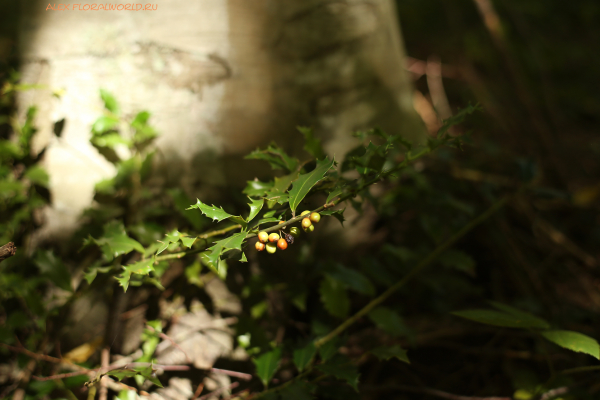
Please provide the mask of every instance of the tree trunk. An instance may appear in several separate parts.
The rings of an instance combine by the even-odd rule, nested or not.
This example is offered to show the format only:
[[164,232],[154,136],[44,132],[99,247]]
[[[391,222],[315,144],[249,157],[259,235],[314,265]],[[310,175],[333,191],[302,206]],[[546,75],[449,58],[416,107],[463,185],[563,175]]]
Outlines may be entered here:
[[[114,174],[114,168],[100,157],[88,141],[91,124],[103,112],[98,94],[101,87],[113,92],[127,115],[145,109],[152,113],[151,121],[161,133],[158,143],[174,179],[186,187],[200,183],[205,187],[238,184],[260,173],[251,161],[240,169],[240,156],[273,140],[291,153],[302,154],[302,137],[295,129],[296,125],[312,126],[329,154],[339,159],[355,142],[351,132],[378,126],[394,134],[399,133],[414,141],[424,141],[425,131],[412,106],[412,89],[403,63],[404,55],[393,1],[340,0],[153,0],[156,11],[47,11],[48,3],[40,0],[22,8],[20,38],[22,82],[48,85],[49,90],[24,92],[19,100],[22,113],[31,104],[39,106],[37,148],[50,144],[45,161],[51,175],[50,183],[53,202],[46,231],[50,233],[68,232],[65,226],[74,226],[81,211],[91,204],[94,182]],[[64,118],[66,126],[60,139],[54,139],[53,124]],[[65,89],[61,99],[52,97],[52,89]],[[81,1],[80,9],[93,2]]]

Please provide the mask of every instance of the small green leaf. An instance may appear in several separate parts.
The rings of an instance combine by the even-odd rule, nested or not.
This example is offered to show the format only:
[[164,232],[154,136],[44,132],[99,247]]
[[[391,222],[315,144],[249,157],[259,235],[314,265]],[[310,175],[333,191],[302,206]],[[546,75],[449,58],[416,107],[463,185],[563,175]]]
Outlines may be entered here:
[[584,353],[592,356],[600,360],[600,346],[596,340],[586,335],[574,331],[556,330],[552,330],[550,331],[545,331],[541,332],[542,336],[543,336],[550,341],[564,348],[571,350],[571,351]]
[[327,200],[326,198],[326,203],[330,203],[334,198],[342,194],[343,192],[343,187],[335,187],[328,195]]
[[105,257],[109,261],[122,254],[125,254],[135,250],[143,254],[144,250],[143,246],[138,242],[128,236],[122,223],[115,221],[107,223],[104,227],[104,233],[103,237],[96,239],[92,239],[102,250]]
[[352,387],[358,392],[358,386],[360,375],[358,372],[358,368],[350,364],[348,361],[341,357],[337,357],[328,362],[321,365],[317,368],[326,374],[334,376],[336,378],[344,380]]
[[321,282],[320,289],[321,300],[323,303],[326,310],[332,315],[339,318],[344,318],[348,315],[350,308],[350,301],[344,284],[334,279],[327,275],[324,278]]
[[325,153],[322,147],[320,140],[315,138],[312,128],[298,126],[297,129],[303,134],[305,142],[304,149],[316,159],[321,159],[325,157]]
[[65,264],[50,251],[39,251],[35,258],[35,263],[43,275],[48,277],[54,284],[62,289],[69,291],[73,291],[71,284],[71,273]]
[[124,270],[129,274],[147,275],[155,269],[152,267],[153,259],[146,259],[148,260],[143,260],[123,267]]
[[104,89],[100,89],[100,95],[102,100],[103,100],[105,108],[114,114],[119,114],[119,108],[118,103],[114,97],[111,93]]
[[202,203],[198,198],[196,205],[192,205],[186,210],[194,209],[198,209],[205,215],[215,221],[219,222],[225,219],[234,218],[241,219],[241,217],[232,215],[225,212],[221,207],[217,207],[213,205],[212,206]]
[[501,303],[493,301],[488,302],[495,308],[505,312],[517,318],[522,319],[528,321],[533,324],[536,324],[538,328],[547,329],[551,326],[544,320],[531,314]]
[[25,172],[24,176],[28,179],[35,184],[42,186],[47,188],[49,183],[49,176],[45,169],[38,165],[33,165]]
[[246,218],[246,222],[250,222],[254,217],[256,217],[262,208],[264,203],[263,199],[254,200],[250,199],[251,203],[249,204],[250,208],[250,213],[247,219]]
[[504,312],[492,310],[475,309],[473,310],[468,310],[453,312],[454,315],[481,323],[495,326],[515,328],[537,328],[544,329],[548,327],[548,324],[544,321],[538,318],[525,313],[521,315],[515,315]]
[[344,284],[349,288],[363,294],[370,295],[375,295],[375,289],[371,282],[364,275],[357,271],[346,267],[338,263],[334,263],[327,271],[328,276]]
[[295,350],[293,354],[293,359],[294,363],[300,372],[302,372],[316,353],[316,349],[313,342],[310,342],[308,345],[300,349]]
[[190,248],[191,248],[196,239],[196,237],[186,237],[182,236],[180,239],[183,245],[189,249]]
[[334,160],[329,161],[326,157],[322,161],[317,161],[317,165],[314,170],[306,174],[301,175],[294,181],[292,189],[289,192],[289,201],[291,210],[295,213],[296,208],[309,192],[312,187],[319,182],[334,164]]
[[245,194],[252,197],[260,197],[264,196],[267,192],[271,190],[273,186],[273,182],[262,182],[258,180],[251,181],[247,181],[247,185],[243,192]]
[[219,258],[224,251],[231,249],[237,249],[241,251],[241,246],[244,240],[248,234],[248,232],[240,232],[225,239],[215,242],[215,244],[208,249],[211,253],[207,257],[210,263],[214,265],[218,265]]
[[387,360],[394,357],[398,358],[399,360],[410,364],[410,362],[406,353],[406,350],[402,349],[399,345],[395,345],[391,346],[381,346],[369,351],[374,355],[381,360]]
[[370,319],[374,322],[376,326],[384,331],[389,334],[395,336],[399,336],[407,334],[408,330],[401,317],[394,311],[386,307],[381,306],[372,310],[368,315]]
[[102,116],[97,119],[92,126],[92,133],[96,135],[100,135],[106,132],[113,130],[117,127],[119,123],[119,119],[115,117],[109,116]]
[[320,212],[321,215],[329,216],[333,216],[335,218],[343,225],[345,218],[344,216],[345,208],[341,209],[335,210],[325,210]]
[[322,361],[326,361],[330,359],[335,355],[336,355],[340,346],[339,345],[339,339],[335,338],[327,342],[318,349],[319,354],[322,360]]
[[89,284],[91,284],[95,279],[98,273],[98,272],[103,273],[105,273],[111,270],[110,266],[106,267],[90,267],[87,272],[84,273],[84,277],[88,283]]
[[254,360],[254,364],[256,365],[256,372],[259,377],[263,383],[265,387],[268,387],[268,384],[272,378],[278,368],[279,362],[281,358],[281,348],[277,348],[262,355]]
[[272,143],[264,150],[257,149],[245,157],[245,159],[255,159],[267,161],[273,169],[283,169],[290,172],[295,171],[299,163],[298,159],[289,156],[280,148],[274,143]]

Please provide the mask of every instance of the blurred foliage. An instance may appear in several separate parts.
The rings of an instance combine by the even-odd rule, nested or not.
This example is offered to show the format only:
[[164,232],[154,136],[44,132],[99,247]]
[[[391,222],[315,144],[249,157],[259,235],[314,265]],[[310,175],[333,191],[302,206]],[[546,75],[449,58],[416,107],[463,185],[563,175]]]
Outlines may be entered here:
[[[0,264],[0,343],[60,357],[56,344],[69,327],[64,325],[76,299],[92,292],[109,305],[122,293],[148,288],[144,315],[149,321],[142,334],[137,363],[154,363],[156,348],[175,319],[158,319],[159,303],[182,297],[187,308],[193,299],[201,299],[208,312],[218,313],[207,294],[206,283],[219,277],[243,304],[235,326],[236,346],[246,357],[234,367],[255,377],[239,386],[268,399],[430,398],[443,392],[467,396],[500,396],[517,399],[592,399],[598,397],[599,265],[600,141],[598,137],[598,55],[588,50],[597,46],[600,8],[594,1],[580,1],[577,7],[555,0],[540,5],[533,2],[407,1],[397,2],[408,54],[426,64],[440,57],[446,98],[453,115],[444,120],[435,114],[437,128],[426,145],[415,149],[400,133],[377,130],[356,133],[357,146],[340,160],[329,159],[310,128],[298,128],[305,139],[306,160],[294,159],[275,143],[251,153],[247,158],[264,161],[273,168],[241,188],[232,188],[224,202],[215,206],[160,181],[153,142],[157,134],[146,111],[126,116],[112,93],[100,91],[106,109],[91,127],[91,143],[117,168],[116,176],[96,184],[95,206],[84,213],[79,231],[66,243],[30,247],[29,239],[41,222],[39,211],[48,201],[48,178],[30,149],[36,110],[30,109],[21,123],[9,112],[0,119],[3,135],[0,142],[0,236],[17,244],[18,253]],[[28,398],[84,398],[83,383],[94,389],[100,376],[92,379],[42,381],[9,379],[0,382],[0,394],[10,395],[20,385]],[[313,233],[303,233],[275,255],[254,251],[255,235],[262,230],[283,233],[300,220],[300,210],[318,210],[323,218]],[[152,366],[110,370],[108,375],[144,390],[167,383]],[[0,352],[10,369],[25,371],[28,354],[1,346]],[[426,68],[423,77],[415,71],[416,87],[433,108],[440,93],[434,93]],[[512,195],[504,208],[475,228],[472,222],[507,193]],[[14,75],[5,81],[2,100],[8,111],[15,90],[26,90]],[[88,343],[82,362],[87,369],[98,365],[99,346]],[[45,376],[67,371],[39,359],[33,373]],[[466,226],[471,229],[452,249],[443,246]],[[119,392],[118,398],[137,398],[131,390]],[[411,284],[393,289],[409,275]],[[193,378],[196,386],[202,382],[204,371]],[[342,332],[334,330],[347,321],[352,322]],[[113,336],[108,319],[105,339]],[[429,268],[412,274],[424,261]]]

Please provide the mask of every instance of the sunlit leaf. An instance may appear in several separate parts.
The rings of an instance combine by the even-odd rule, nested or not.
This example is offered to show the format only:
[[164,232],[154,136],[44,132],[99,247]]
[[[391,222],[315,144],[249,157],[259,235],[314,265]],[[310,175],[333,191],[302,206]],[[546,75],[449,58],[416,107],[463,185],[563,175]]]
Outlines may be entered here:
[[210,206],[201,202],[198,198],[197,203],[188,207],[188,210],[193,209],[198,209],[205,215],[215,221],[219,222],[225,219],[236,219],[236,221],[243,220],[240,216],[235,216],[225,212],[221,207],[214,206],[214,205]]
[[283,169],[289,172],[295,171],[299,162],[297,159],[289,156],[280,148],[275,143],[271,143],[267,148],[263,150],[257,149],[245,157],[247,159],[255,159],[267,161],[273,169]]
[[600,346],[596,340],[586,335],[574,331],[556,330],[546,331],[541,332],[542,336],[543,336],[550,341],[564,348],[571,350],[571,351],[584,353],[592,356],[600,360]]
[[305,197],[313,186],[319,182],[334,164],[334,160],[329,160],[326,158],[317,162],[317,165],[314,170],[306,174],[301,175],[294,181],[292,189],[289,192],[289,201],[292,212],[294,212],[300,203]]
[[252,201],[249,205],[250,209],[250,213],[247,219],[246,218],[246,222],[250,222],[254,217],[256,217],[262,208],[264,203],[263,199],[254,200],[250,199]]
[[114,114],[119,114],[119,108],[118,103],[115,98],[111,93],[104,89],[100,89],[100,95],[106,109],[108,110]]

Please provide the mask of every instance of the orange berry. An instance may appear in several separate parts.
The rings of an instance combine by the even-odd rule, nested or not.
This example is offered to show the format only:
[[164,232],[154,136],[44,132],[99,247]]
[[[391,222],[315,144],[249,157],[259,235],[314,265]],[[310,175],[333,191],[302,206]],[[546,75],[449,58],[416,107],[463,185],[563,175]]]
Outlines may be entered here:
[[278,241],[280,237],[279,234],[275,233],[271,233],[268,237],[268,240],[271,242],[276,242]]
[[281,250],[285,250],[288,246],[288,244],[286,240],[284,239],[279,239],[277,242],[277,247]]
[[265,248],[265,244],[259,241],[257,241],[255,245],[256,250],[261,251],[263,251]]

